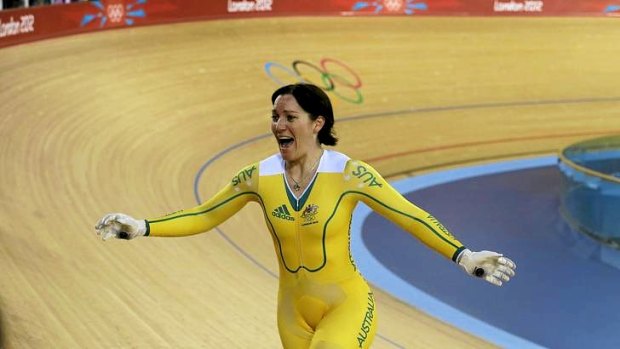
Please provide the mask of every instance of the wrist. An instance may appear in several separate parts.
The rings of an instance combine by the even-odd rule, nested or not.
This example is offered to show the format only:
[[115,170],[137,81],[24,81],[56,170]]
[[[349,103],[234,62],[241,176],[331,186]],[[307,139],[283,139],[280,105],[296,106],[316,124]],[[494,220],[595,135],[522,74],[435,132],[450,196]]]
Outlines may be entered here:
[[139,236],[148,236],[150,228],[149,230],[149,227],[148,222],[145,220],[137,220],[137,232]]
[[456,256],[455,261],[457,264],[462,265],[462,262],[465,262],[464,259],[469,259],[472,253],[472,251],[466,248],[465,248]]
[[475,264],[472,260],[472,256],[473,252],[468,249],[466,249],[462,251],[462,253],[458,256],[457,261],[457,263],[466,273],[471,274],[473,273],[475,268]]

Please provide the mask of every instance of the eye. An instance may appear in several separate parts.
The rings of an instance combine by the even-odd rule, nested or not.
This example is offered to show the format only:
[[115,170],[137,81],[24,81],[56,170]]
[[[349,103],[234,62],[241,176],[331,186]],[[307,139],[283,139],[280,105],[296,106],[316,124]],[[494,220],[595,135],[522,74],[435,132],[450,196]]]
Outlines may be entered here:
[[291,122],[296,119],[296,116],[288,115],[287,116],[287,121],[290,122]]
[[278,115],[274,114],[273,113],[271,117],[272,121],[273,122],[277,122],[279,118]]

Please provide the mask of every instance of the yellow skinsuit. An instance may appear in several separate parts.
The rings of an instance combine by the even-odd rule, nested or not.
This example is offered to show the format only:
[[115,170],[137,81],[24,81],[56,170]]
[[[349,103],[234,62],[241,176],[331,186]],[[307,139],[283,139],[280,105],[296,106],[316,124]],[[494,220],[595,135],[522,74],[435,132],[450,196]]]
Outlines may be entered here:
[[215,227],[240,210],[249,201],[258,202],[262,207],[266,223],[272,237],[279,265],[278,328],[284,348],[327,348],[332,349],[369,348],[376,331],[376,310],[372,291],[357,269],[350,252],[350,225],[352,213],[359,200],[412,234],[429,247],[448,258],[455,260],[464,247],[432,216],[409,202],[394,189],[369,165],[361,161],[352,160],[338,152],[326,150],[321,158],[316,175],[300,197],[296,198],[284,177],[284,162],[279,153],[242,169],[225,188],[200,206],[147,221],[147,236],[186,236],[207,231]]

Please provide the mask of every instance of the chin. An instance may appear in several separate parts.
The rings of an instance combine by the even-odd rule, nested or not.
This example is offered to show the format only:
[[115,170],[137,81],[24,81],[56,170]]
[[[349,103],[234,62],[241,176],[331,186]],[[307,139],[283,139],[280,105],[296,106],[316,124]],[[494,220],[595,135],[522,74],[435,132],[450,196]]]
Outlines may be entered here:
[[279,149],[279,152],[284,160],[290,160],[292,156],[290,150],[283,149]]

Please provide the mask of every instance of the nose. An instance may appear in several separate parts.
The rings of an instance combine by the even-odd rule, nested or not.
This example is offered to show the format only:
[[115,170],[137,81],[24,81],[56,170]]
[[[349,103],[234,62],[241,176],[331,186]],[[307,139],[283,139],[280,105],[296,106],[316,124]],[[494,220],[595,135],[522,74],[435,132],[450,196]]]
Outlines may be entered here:
[[282,117],[281,117],[275,122],[275,126],[276,130],[285,130],[286,128],[286,118]]

